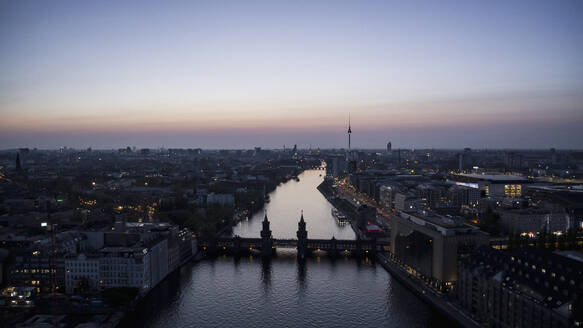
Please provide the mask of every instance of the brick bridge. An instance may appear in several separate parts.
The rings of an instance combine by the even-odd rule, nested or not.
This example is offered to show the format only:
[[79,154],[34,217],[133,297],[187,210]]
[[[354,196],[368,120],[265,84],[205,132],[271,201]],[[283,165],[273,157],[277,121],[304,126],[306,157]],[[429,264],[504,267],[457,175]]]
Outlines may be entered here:
[[266,214],[262,223],[263,225],[259,238],[242,238],[238,236],[232,237],[218,237],[199,240],[199,247],[202,251],[210,253],[227,252],[234,254],[236,256],[256,250],[260,251],[263,258],[271,258],[275,253],[277,248],[290,248],[297,249],[297,254],[298,260],[302,260],[314,251],[325,251],[330,256],[337,256],[343,254],[351,254],[358,257],[361,256],[374,255],[376,252],[387,251],[389,244],[386,242],[379,242],[375,239],[367,240],[358,239],[354,240],[325,239],[308,239],[307,236],[306,224],[302,214],[298,224],[297,239],[276,239],[272,238],[272,233],[270,229],[270,223]]

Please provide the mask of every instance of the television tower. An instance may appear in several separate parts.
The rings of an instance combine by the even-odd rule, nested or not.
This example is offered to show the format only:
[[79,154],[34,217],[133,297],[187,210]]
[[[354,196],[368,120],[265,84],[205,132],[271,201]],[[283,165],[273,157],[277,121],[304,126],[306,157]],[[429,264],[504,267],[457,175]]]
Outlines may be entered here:
[[349,115],[349,119],[348,132],[347,130],[348,136],[348,149],[350,152],[351,148],[351,136],[352,130],[351,132],[350,116],[350,112]]

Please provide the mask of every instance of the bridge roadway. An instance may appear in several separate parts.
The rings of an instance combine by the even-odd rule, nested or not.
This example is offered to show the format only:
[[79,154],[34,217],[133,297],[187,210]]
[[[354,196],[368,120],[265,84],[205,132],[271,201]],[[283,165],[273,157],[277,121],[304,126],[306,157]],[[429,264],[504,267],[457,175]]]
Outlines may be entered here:
[[[389,251],[389,243],[375,240],[341,240],[333,238],[331,239],[306,239],[305,244],[306,251],[310,253],[314,251],[325,251],[330,255],[349,254],[359,256],[366,255],[370,253]],[[249,251],[257,250],[262,252],[262,254],[266,254],[262,249],[265,244],[265,240],[261,238],[223,237],[218,237],[199,240],[199,248],[206,252],[229,252],[236,255]],[[278,248],[287,248],[298,249],[298,239],[271,239],[267,245],[271,245],[271,254]]]

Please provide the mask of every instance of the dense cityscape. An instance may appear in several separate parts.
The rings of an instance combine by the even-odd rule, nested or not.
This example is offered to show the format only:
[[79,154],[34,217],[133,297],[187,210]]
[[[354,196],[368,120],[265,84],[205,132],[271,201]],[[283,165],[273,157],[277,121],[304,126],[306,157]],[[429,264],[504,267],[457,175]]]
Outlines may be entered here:
[[[583,321],[583,152],[560,150],[394,149],[389,141],[385,150],[350,149],[351,130],[349,126],[347,149],[277,149],[227,150],[122,148],[115,150],[70,149],[44,150],[24,148],[0,152],[2,311],[5,325],[20,327],[54,324],[60,327],[81,327],[82,323],[114,327],[134,316],[148,295],[183,266],[226,256],[236,259],[257,257],[266,264],[287,248],[294,249],[299,264],[310,258],[349,258],[356,262],[366,260],[384,268],[391,276],[449,320],[465,327],[496,326],[561,327],[580,326]],[[263,209],[271,203],[270,195],[284,184],[298,182],[306,171],[319,173],[317,189],[333,207],[327,218],[354,231],[354,237],[309,239],[310,221],[301,213],[286,213],[298,226],[294,239],[276,239],[270,229],[270,215]],[[248,220],[261,221],[261,232],[240,236],[236,226]]]
[[583,0],[439,1],[248,0],[244,1],[158,0],[0,0],[0,313],[0,327],[118,328],[207,327],[236,328],[375,327],[558,328],[583,327]]

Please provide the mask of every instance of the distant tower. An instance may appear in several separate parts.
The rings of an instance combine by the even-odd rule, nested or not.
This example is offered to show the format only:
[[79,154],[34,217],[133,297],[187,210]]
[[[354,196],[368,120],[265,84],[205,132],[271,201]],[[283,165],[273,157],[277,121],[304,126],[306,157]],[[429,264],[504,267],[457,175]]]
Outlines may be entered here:
[[387,143],[387,151],[390,155],[392,152],[392,145],[390,141]]
[[303,210],[302,209],[301,218],[298,224],[297,239],[298,237],[297,246],[297,254],[298,260],[304,260],[306,256],[307,250],[307,235],[306,224],[304,220],[303,214]]
[[16,171],[21,173],[22,169],[19,153],[17,153],[16,160]]
[[552,164],[556,164],[557,162],[557,155],[556,150],[555,148],[551,148],[550,150],[551,156],[551,162]]
[[462,153],[458,153],[458,170],[459,172],[463,171],[464,163],[464,154]]
[[349,115],[349,124],[347,134],[348,132],[348,149],[350,152],[351,148],[351,133],[352,133],[351,129],[350,114]]
[[398,152],[398,166],[400,169],[401,165],[401,150],[399,147]]

